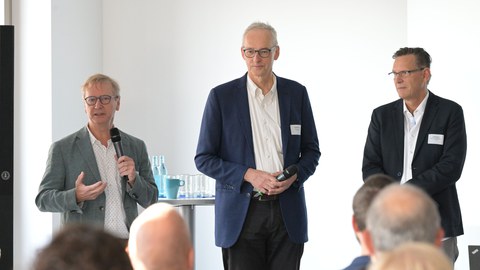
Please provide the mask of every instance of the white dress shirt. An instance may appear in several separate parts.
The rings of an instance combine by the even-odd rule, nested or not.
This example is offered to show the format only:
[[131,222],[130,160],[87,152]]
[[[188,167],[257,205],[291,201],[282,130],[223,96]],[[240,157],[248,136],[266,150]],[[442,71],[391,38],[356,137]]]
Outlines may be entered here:
[[256,169],[271,173],[283,170],[283,158],[281,134],[280,112],[279,107],[276,77],[274,76],[274,82],[272,87],[266,95],[263,95],[262,91],[248,76],[247,85],[249,108],[251,122],[253,141]]
[[99,140],[97,140],[89,130],[90,137],[97,165],[99,169],[101,180],[107,182],[107,186],[104,192],[106,197],[105,214],[105,219],[104,226],[105,230],[122,239],[128,239],[129,235],[126,223],[126,213],[123,205],[122,190],[122,180],[119,174],[115,157],[115,150],[112,142],[109,140],[106,148]]
[[403,102],[404,124],[404,166],[401,181],[402,185],[403,184],[412,178],[412,162],[418,136],[419,131],[425,110],[426,104],[429,96],[429,92],[427,90],[427,94],[423,100],[416,109],[413,113],[414,114],[410,113],[406,106],[405,101]]

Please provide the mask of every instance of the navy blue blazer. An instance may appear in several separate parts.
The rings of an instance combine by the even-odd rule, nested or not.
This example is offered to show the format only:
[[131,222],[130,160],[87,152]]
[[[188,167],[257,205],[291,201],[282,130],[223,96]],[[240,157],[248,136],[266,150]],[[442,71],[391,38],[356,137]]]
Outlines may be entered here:
[[[247,74],[240,78],[221,85],[211,90],[206,105],[203,116],[195,160],[198,170],[216,180],[215,221],[215,241],[217,246],[225,248],[231,247],[238,239],[246,217],[253,186],[243,178],[248,168],[256,168],[254,152],[247,91]],[[303,183],[314,173],[320,154],[317,134],[312,111],[306,88],[302,85],[294,81],[277,77],[277,87],[281,122],[282,144],[285,168],[292,164],[297,164],[299,168],[297,175],[298,179],[292,186],[281,194],[279,199],[284,222],[290,238],[293,242],[302,243],[308,241],[307,228],[307,215]],[[301,125],[301,135],[292,135],[291,125]]]
[[[467,145],[466,131],[462,107],[454,102],[437,96],[430,92],[421,124],[412,161],[412,178],[407,182],[420,187],[431,196],[438,206],[441,218],[441,223],[447,237],[452,237],[464,234],[460,207],[456,187],[456,181],[460,178],[463,168],[466,155]],[[394,102],[384,105],[374,110],[372,116],[364,151],[363,164],[362,170],[364,179],[375,173],[385,173],[400,181],[403,173],[404,149],[404,126],[403,101],[400,99]],[[430,137],[443,134],[443,143],[437,143]]]

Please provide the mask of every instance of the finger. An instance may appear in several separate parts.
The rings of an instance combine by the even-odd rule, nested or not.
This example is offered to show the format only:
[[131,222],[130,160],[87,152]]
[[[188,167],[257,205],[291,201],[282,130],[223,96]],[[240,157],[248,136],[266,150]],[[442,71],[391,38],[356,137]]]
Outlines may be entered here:
[[75,182],[75,184],[76,186],[81,185],[83,184],[84,174],[83,170],[78,176]]

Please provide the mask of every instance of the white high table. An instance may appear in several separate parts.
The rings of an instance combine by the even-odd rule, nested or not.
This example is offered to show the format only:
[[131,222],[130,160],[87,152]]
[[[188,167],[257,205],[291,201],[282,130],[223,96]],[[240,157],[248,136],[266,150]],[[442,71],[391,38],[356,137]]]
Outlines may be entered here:
[[213,198],[190,198],[168,199],[162,198],[158,199],[158,202],[162,202],[170,204],[176,207],[177,210],[184,219],[186,223],[189,230],[192,242],[194,245],[195,233],[195,207],[198,206],[210,205],[214,205],[216,199],[212,197]]

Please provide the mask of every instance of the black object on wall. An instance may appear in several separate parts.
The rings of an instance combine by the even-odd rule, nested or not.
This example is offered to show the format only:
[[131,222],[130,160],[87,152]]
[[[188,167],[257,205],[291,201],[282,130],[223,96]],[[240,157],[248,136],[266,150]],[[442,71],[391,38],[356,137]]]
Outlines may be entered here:
[[14,92],[14,26],[1,26],[0,27],[0,269],[13,269],[13,175],[14,126],[13,124]]

